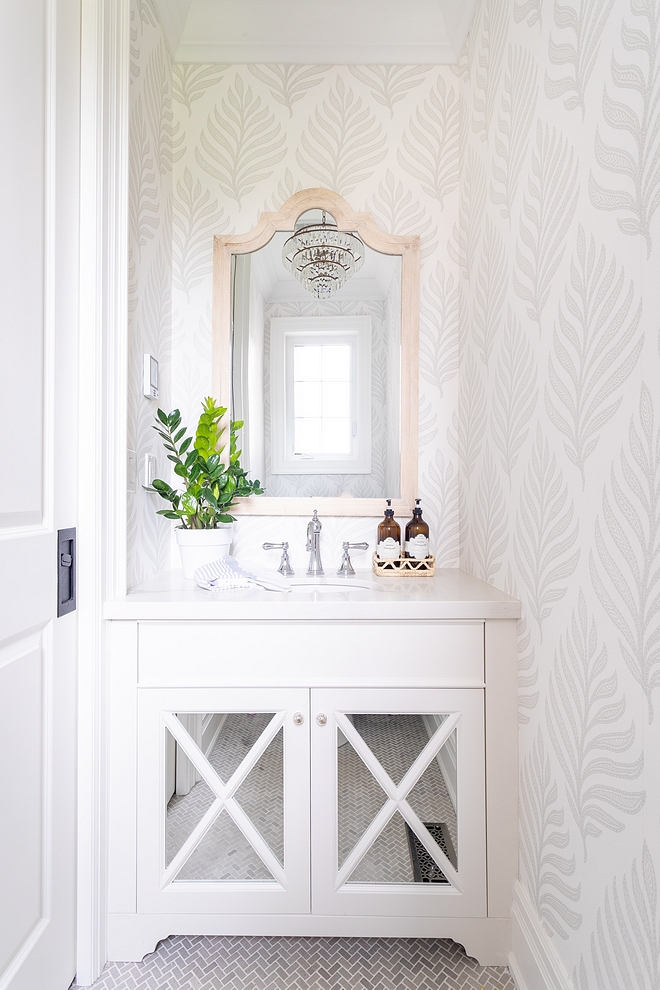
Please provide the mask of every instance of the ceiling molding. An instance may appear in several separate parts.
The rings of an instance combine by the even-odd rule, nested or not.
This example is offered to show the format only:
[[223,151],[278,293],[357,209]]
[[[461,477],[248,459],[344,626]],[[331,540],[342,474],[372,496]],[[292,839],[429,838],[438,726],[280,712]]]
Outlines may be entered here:
[[396,0],[362,0],[358,6],[350,0],[325,0],[322,26],[310,0],[257,0],[153,0],[173,60],[181,63],[367,65],[426,65],[455,64],[458,60],[474,15],[477,0],[408,0],[404,6]]
[[211,44],[181,45],[175,50],[174,61],[180,63],[225,63],[234,65],[271,63],[305,65],[315,64],[328,65],[435,65],[456,63],[462,47],[462,42],[457,51],[449,45],[390,46],[368,47],[360,45],[327,46],[319,45],[294,46],[218,45]]
[[176,61],[176,53],[181,41],[193,0],[153,0],[157,15],[165,37],[170,54]]

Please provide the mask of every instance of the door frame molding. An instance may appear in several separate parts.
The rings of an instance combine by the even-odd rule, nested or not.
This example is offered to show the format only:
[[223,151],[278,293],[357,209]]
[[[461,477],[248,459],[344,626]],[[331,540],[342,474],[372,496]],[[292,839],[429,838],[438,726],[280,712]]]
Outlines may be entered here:
[[128,196],[128,121],[130,20],[130,0],[81,0],[81,104],[79,426],[78,655],[78,873],[77,976],[79,984],[90,985],[97,979],[107,959],[107,844],[106,639],[103,614],[104,600],[125,595],[126,492]]

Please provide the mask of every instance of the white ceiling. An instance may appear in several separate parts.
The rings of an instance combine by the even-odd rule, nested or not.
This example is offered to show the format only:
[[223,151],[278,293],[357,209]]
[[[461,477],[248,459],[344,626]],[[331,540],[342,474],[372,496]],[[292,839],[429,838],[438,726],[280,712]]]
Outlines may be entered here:
[[184,62],[332,64],[451,64],[457,61],[471,23],[477,0],[154,0],[174,61]]

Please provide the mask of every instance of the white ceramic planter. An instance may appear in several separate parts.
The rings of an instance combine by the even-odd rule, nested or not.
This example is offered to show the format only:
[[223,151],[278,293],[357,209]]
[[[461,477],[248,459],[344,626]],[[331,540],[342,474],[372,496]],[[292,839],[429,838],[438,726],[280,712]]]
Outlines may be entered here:
[[177,542],[180,551],[184,578],[188,580],[193,580],[195,571],[198,567],[211,562],[229,553],[233,535],[233,523],[219,525],[214,529],[205,529],[191,530],[178,527],[175,530]]

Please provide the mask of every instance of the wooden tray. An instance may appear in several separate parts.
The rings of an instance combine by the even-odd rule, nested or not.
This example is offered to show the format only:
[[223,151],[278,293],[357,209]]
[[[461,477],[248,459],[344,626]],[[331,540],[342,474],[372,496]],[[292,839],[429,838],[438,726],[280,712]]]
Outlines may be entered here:
[[374,551],[372,558],[373,569],[376,574],[380,576],[414,577],[425,576],[433,576],[435,572],[435,557],[431,556],[425,559],[416,559],[403,557],[386,560],[379,559]]

